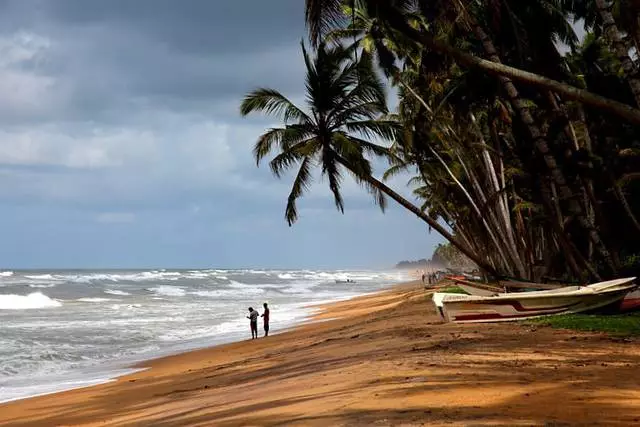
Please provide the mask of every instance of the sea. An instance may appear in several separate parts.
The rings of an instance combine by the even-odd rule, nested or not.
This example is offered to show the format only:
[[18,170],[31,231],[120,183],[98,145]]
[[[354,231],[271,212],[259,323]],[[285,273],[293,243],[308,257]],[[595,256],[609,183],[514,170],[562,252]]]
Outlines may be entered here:
[[308,320],[315,310],[310,305],[341,300],[373,292],[409,279],[405,271],[375,271],[267,270],[255,269],[233,270],[222,269],[182,270],[157,269],[153,270],[82,270],[18,271],[0,270],[0,402],[8,401],[106,382],[130,372],[132,364],[153,358],[199,348],[250,338],[247,316],[250,305],[262,313],[264,302],[268,302],[271,312],[271,335]]

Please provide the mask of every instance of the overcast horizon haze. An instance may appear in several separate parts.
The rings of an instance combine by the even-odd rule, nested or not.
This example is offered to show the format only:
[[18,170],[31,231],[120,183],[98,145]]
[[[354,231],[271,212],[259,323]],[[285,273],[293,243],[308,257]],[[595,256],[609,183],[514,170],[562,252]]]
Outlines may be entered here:
[[[284,219],[284,208],[292,179],[275,180],[266,164],[257,169],[250,149],[265,128],[278,123],[258,115],[240,118],[239,105],[244,95],[257,87],[271,87],[298,101],[303,98],[304,84],[300,42],[305,36],[302,0],[212,2],[205,0],[112,0],[0,0],[0,135],[0,265],[3,269],[46,268],[391,268],[397,261],[429,257],[441,237],[429,232],[425,224],[389,200],[389,208],[384,215],[373,204],[367,192],[348,179],[344,182],[345,215],[338,213],[325,183],[316,181],[309,194],[299,201],[300,220],[291,228]],[[391,184],[407,195],[404,178]]]

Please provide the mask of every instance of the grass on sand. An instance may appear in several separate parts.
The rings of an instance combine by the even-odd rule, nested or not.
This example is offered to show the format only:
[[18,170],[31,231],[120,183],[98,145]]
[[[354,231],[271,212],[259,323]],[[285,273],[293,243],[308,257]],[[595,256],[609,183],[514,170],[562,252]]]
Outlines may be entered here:
[[447,293],[464,294],[468,294],[464,290],[457,286],[449,286],[438,291],[440,292]]
[[[572,314],[546,317],[525,321],[525,323],[549,326],[553,328],[595,332],[604,332],[620,336],[640,336],[640,311],[635,313],[611,315],[583,314]],[[441,292],[463,294],[468,294],[464,290],[457,286],[449,286],[439,291]]]
[[527,322],[548,326],[556,328],[595,332],[605,332],[620,336],[640,336],[640,312],[635,313],[612,315],[578,314],[573,314],[545,317]]

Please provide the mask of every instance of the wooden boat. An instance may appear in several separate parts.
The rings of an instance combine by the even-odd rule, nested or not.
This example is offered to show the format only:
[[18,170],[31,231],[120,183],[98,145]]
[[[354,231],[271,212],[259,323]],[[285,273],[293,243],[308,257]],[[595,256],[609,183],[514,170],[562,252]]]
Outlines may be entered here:
[[459,323],[511,321],[551,315],[584,312],[618,304],[624,299],[627,294],[636,289],[635,277],[631,277],[592,284],[587,286],[572,286],[549,290],[500,294],[496,296],[480,296],[444,293],[434,293],[432,298],[438,312],[445,320]]
[[555,284],[543,283],[529,282],[513,280],[503,280],[499,281],[500,286],[501,286],[507,289],[517,289],[550,290],[562,288],[567,286],[566,284],[562,284],[554,283]]
[[[526,285],[528,289],[543,290],[560,289],[563,287],[557,284],[546,284],[526,282],[508,281],[499,281],[503,288],[493,285],[470,281],[460,280],[456,280],[455,284],[469,294],[476,296],[494,296],[507,293],[518,292],[518,286],[509,286],[515,283],[518,285]],[[619,307],[617,307],[617,311],[624,313],[625,312],[640,310],[640,290],[636,290],[628,293],[620,303]],[[548,286],[555,286],[549,289]]]
[[626,295],[618,307],[618,311],[623,312],[627,312],[640,310],[640,290],[634,290]]
[[505,289],[495,286],[478,282],[456,279],[458,280],[454,280],[455,284],[460,288],[471,295],[482,296],[493,296],[505,293]]

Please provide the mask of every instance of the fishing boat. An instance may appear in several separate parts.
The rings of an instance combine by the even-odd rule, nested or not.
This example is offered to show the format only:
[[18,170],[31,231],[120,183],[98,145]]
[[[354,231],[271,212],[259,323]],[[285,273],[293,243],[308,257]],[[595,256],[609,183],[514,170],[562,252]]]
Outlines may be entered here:
[[492,296],[467,295],[448,293],[434,293],[432,300],[438,312],[446,321],[461,323],[511,321],[551,315],[586,312],[618,304],[632,291],[638,287],[634,282],[635,277],[631,277],[592,284],[587,286],[571,286],[550,290],[510,293],[503,293]]
[[628,293],[625,297],[621,302],[618,308],[618,311],[623,313],[627,312],[640,310],[640,290],[635,290]]
[[506,289],[491,285],[479,282],[465,280],[461,279],[458,279],[453,282],[461,289],[471,295],[482,296],[486,297],[491,296],[495,296],[505,292]]
[[[456,285],[469,294],[476,296],[494,296],[512,292],[521,293],[522,289],[537,290],[550,290],[566,288],[559,284],[548,284],[517,281],[500,281],[498,286],[477,282],[458,279],[459,280],[455,280]],[[620,303],[618,307],[612,307],[623,313],[633,311],[640,310],[640,290],[635,290],[627,294]]]

